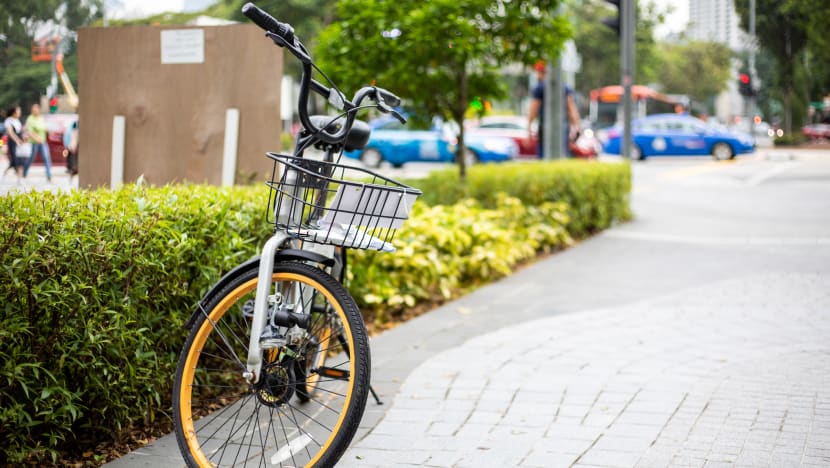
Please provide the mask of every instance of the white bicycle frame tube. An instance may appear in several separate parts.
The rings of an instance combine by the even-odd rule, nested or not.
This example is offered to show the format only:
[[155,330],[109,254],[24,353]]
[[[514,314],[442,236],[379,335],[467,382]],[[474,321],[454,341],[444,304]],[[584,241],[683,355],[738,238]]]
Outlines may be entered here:
[[255,383],[258,381],[262,364],[262,349],[259,341],[268,322],[268,297],[271,291],[275,255],[277,250],[289,236],[283,232],[277,232],[264,244],[260,260],[257,286],[249,345],[247,361],[247,372],[254,377],[250,380]]

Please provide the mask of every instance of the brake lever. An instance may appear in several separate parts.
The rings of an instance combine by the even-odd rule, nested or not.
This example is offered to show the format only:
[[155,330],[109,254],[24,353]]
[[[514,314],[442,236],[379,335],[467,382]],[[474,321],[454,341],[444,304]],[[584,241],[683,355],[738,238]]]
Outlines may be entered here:
[[400,123],[405,124],[408,120],[402,115],[393,109],[389,111]]
[[295,44],[290,44],[282,37],[269,31],[266,31],[266,36],[272,40],[277,46],[286,48],[304,64],[311,64],[312,60],[310,56],[301,50],[297,45],[299,42],[295,36],[294,40]]
[[380,88],[376,88],[378,96],[379,96],[386,102],[393,107],[396,107],[400,105],[400,98],[395,95],[387,90]]
[[377,107],[381,112],[386,113],[390,113],[395,111],[381,99],[379,98],[377,101]]

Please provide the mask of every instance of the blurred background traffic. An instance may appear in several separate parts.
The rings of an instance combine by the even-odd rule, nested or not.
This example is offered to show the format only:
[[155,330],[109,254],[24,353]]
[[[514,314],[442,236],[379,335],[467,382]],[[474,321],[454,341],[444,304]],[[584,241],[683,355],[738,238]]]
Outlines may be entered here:
[[[830,139],[830,40],[823,29],[830,19],[830,4],[822,0],[641,0],[636,3],[636,67],[634,71],[632,159],[661,155],[706,155],[719,159],[730,159],[762,146],[820,144]],[[368,148],[345,155],[371,166],[390,165],[397,167],[413,161],[453,162],[461,153],[468,164],[537,158],[539,130],[527,117],[538,78],[532,64],[554,59],[563,86],[572,91],[581,123],[561,155],[587,158],[620,152],[623,89],[620,80],[619,0],[537,1],[539,8],[554,8],[556,22],[546,29],[528,22],[524,36],[546,35],[530,45],[548,44],[552,49],[549,54],[498,56],[480,51],[475,40],[466,41],[462,22],[450,40],[435,33],[422,41],[483,58],[466,64],[483,72],[464,86],[469,93],[462,115],[452,106],[436,106],[431,102],[460,88],[447,71],[447,88],[403,90],[405,111],[414,117],[406,125],[369,115],[374,132]],[[85,27],[158,26],[174,25],[208,27],[242,22],[240,0],[188,0],[174,1],[98,0],[80,1],[31,0],[26,2],[5,2],[0,11],[0,107],[22,106],[24,120],[32,103],[39,103],[45,114],[52,164],[64,165],[63,133],[78,121],[78,30]],[[350,74],[342,59],[347,56],[354,62],[355,51],[342,41],[344,29],[371,22],[357,13],[364,2],[325,0],[263,0],[256,3],[301,31],[325,70],[333,70],[344,88],[383,77],[382,85],[392,88],[382,66],[400,74],[410,69],[413,83],[419,74],[416,53],[391,54],[386,62],[362,75]],[[287,151],[296,128],[297,65],[286,59],[281,80],[281,135],[274,135],[274,145]],[[378,35],[363,53],[400,42],[417,30],[402,1],[397,11],[375,19]],[[4,152],[9,137],[2,135],[3,147]],[[438,3],[434,14],[442,15]]]

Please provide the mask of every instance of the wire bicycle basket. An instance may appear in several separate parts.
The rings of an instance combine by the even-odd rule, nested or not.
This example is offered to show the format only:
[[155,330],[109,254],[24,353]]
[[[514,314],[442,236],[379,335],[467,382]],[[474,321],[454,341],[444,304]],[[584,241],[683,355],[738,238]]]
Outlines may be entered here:
[[416,198],[421,195],[421,191],[367,169],[342,164],[270,152],[266,155],[274,161],[271,179],[265,183],[270,187],[267,220],[274,223],[277,230],[281,230],[293,237],[312,242],[352,248],[389,251],[395,250],[391,243],[397,230],[407,218]]

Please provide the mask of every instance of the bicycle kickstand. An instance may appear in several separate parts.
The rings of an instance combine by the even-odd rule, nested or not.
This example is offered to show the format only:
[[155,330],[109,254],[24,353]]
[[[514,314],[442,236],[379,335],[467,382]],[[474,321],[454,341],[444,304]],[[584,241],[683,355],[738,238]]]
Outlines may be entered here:
[[383,403],[379,398],[377,394],[371,385],[370,383],[369,388],[370,392],[376,402],[377,405],[383,405]]

